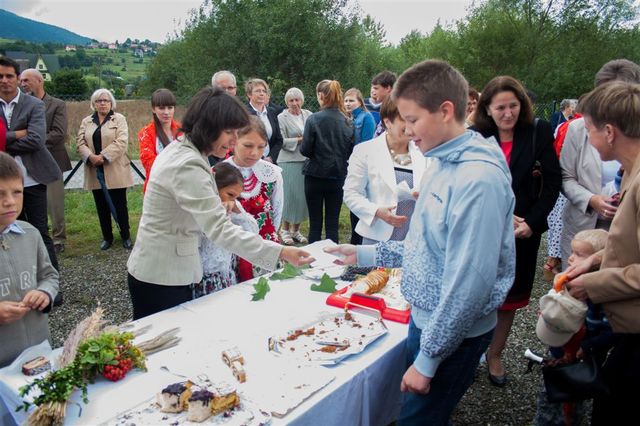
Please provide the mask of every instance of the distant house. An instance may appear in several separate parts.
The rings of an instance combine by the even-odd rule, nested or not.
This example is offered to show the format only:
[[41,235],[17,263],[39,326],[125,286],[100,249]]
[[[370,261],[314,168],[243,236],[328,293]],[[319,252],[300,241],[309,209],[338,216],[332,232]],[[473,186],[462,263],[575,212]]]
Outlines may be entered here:
[[145,57],[144,56],[144,52],[143,49],[137,48],[134,52],[134,56],[141,58]]
[[117,44],[113,43],[109,43],[108,45],[108,49],[111,50],[117,50],[118,48]]
[[54,54],[34,54],[21,51],[6,51],[6,56],[16,61],[20,66],[20,72],[29,68],[34,68],[40,71],[46,81],[52,81],[52,74],[59,70],[60,66],[58,56]]
[[76,51],[76,46],[74,45],[66,45],[65,47],[65,51],[67,52]]

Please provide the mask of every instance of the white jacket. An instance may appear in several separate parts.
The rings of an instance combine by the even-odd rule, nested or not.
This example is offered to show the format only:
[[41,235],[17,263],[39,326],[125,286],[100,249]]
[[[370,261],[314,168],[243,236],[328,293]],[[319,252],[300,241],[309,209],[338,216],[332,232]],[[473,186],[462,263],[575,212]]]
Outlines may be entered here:
[[[370,141],[356,145],[349,160],[347,175],[344,186],[344,201],[350,210],[360,219],[355,231],[363,237],[379,241],[387,241],[393,233],[393,226],[376,217],[375,214],[378,208],[383,207],[395,206],[398,202],[398,193],[393,161],[389,152],[386,141],[386,134],[384,133]],[[412,141],[409,141],[409,150],[412,160],[414,191],[419,191],[419,184],[427,165],[428,161]]]

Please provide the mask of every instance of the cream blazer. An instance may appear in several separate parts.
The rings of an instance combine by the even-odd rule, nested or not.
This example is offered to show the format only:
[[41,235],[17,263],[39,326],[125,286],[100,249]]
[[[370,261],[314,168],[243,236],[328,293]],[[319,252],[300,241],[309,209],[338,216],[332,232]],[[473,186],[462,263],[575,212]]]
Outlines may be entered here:
[[[109,189],[127,188],[133,186],[133,178],[130,166],[130,160],[127,154],[128,142],[128,127],[125,116],[116,112],[102,125],[101,132],[102,149],[101,153],[109,160],[104,162],[104,171],[106,184]],[[96,168],[91,165],[88,161],[89,156],[94,154],[93,135],[98,126],[93,121],[93,115],[89,115],[82,120],[77,137],[77,149],[85,165],[84,182],[84,190],[96,190],[101,188],[97,178]]]
[[140,281],[162,285],[186,285],[199,282],[202,277],[202,266],[198,250],[199,236],[203,233],[216,244],[267,270],[275,269],[282,248],[278,244],[263,240],[259,235],[245,231],[231,222],[221,201],[207,160],[188,139],[182,137],[177,141],[169,144],[158,156],[152,167],[144,200],[143,210],[135,245],[127,264],[129,273]]
[[589,206],[589,201],[592,196],[601,193],[602,165],[601,160],[589,143],[583,118],[570,122],[560,156],[560,162],[562,174],[562,191],[568,201],[563,212],[563,230],[561,236],[561,251],[563,262],[563,269],[567,267],[567,261],[571,253],[571,241],[577,232],[582,230],[595,228],[598,217],[596,212]]
[[[377,209],[383,207],[397,205],[398,201],[397,185],[393,162],[386,143],[386,134],[384,133],[370,141],[361,143],[355,146],[349,160],[347,176],[343,187],[345,204],[360,219],[355,231],[362,236],[379,241],[387,241],[393,233],[394,227],[375,216]],[[409,141],[409,150],[412,159],[414,191],[419,191],[419,185],[428,161],[412,141]]]

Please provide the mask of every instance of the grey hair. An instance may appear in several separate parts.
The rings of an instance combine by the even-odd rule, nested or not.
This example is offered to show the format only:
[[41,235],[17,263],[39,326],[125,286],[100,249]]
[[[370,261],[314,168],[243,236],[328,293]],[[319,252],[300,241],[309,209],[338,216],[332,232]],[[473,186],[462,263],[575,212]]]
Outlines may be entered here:
[[38,70],[34,68],[30,68],[22,71],[21,75],[27,74],[31,74],[36,76],[40,81],[44,81],[44,78],[41,72]]
[[95,111],[95,103],[100,96],[104,94],[108,95],[111,101],[111,109],[114,110],[116,109],[116,100],[112,92],[105,88],[100,88],[93,92],[91,96],[91,109]]
[[220,78],[226,76],[231,77],[235,86],[237,83],[236,78],[234,74],[227,70],[222,70],[213,74],[211,81],[212,86],[217,87],[217,85],[216,81]]
[[560,104],[560,110],[563,110],[567,108],[567,107],[571,107],[573,104],[572,99],[563,99]]
[[295,98],[299,98],[301,100],[301,104],[304,104],[304,97],[303,93],[299,88],[293,87],[289,89],[288,89],[284,97],[285,103],[287,103],[289,99]]

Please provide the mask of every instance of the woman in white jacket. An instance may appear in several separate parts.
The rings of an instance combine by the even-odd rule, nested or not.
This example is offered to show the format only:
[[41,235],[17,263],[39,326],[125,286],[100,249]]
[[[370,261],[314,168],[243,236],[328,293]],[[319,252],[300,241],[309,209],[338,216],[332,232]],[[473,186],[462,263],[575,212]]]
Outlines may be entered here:
[[360,144],[355,147],[349,160],[348,171],[344,186],[344,203],[360,219],[355,231],[363,237],[363,244],[372,244],[378,241],[397,240],[404,240],[409,227],[409,220],[415,206],[415,199],[413,194],[419,191],[419,184],[428,161],[405,133],[405,122],[400,116],[394,101],[389,98],[383,104],[380,111],[381,121],[387,131],[365,144]]

